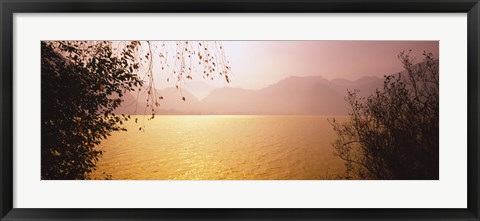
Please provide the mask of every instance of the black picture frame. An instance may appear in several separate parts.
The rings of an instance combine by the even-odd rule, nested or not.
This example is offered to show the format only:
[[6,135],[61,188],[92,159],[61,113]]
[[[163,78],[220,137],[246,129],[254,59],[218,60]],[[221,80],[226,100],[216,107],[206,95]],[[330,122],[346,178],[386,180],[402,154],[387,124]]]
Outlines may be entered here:
[[[479,108],[478,98],[479,92],[479,48],[480,5],[478,0],[336,0],[192,0],[80,0],[0,0],[1,18],[0,66],[1,97],[0,140],[1,144],[0,155],[0,188],[0,214],[1,220],[140,220],[148,219],[169,220],[315,220],[368,220],[373,219],[402,220],[480,220],[479,193],[479,122],[478,114]],[[232,209],[54,209],[23,209],[13,208],[13,126],[13,73],[13,13],[121,13],[171,13],[175,12],[194,13],[301,13],[409,13],[417,12],[434,13],[467,13],[468,27],[468,164],[468,208],[464,209]]]

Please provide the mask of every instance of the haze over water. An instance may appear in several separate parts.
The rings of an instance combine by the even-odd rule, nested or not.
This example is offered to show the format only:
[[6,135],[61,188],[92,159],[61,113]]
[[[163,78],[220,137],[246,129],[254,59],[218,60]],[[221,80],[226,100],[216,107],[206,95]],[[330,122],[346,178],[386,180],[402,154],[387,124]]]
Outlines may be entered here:
[[[333,142],[338,138],[328,120],[334,117],[340,122],[346,121],[350,108],[345,99],[347,91],[358,90],[357,95],[365,97],[384,87],[384,75],[397,74],[403,70],[402,63],[398,61],[398,53],[411,50],[412,59],[422,55],[422,51],[432,51],[438,57],[438,41],[270,41],[176,42],[172,41],[154,51],[155,56],[171,59],[152,64],[152,79],[146,81],[144,87],[124,94],[122,105],[115,110],[115,114],[137,115],[123,125],[129,130],[114,133],[95,148],[104,151],[91,178],[104,179],[106,174],[115,180],[131,179],[137,180],[308,180],[339,179],[345,172],[344,160],[334,154]],[[216,73],[204,74],[221,66],[223,62],[231,66],[228,76]],[[188,73],[188,81],[179,76],[176,81],[171,73]],[[211,57],[207,49],[215,48],[223,52]],[[186,66],[176,65],[181,56],[188,61]],[[212,63],[211,69],[205,70],[202,62]],[[155,114],[155,118],[149,121],[150,114]],[[225,60],[216,58],[225,55]],[[199,66],[189,67],[198,62]],[[159,106],[152,108],[158,102]]]
[[[102,178],[104,172],[111,175],[113,179],[158,180],[223,180],[282,180],[335,179],[337,174],[341,174],[344,170],[343,163],[338,157],[334,156],[332,144],[336,136],[328,120],[333,116],[289,116],[231,115],[214,115],[202,116],[198,115],[174,116],[158,116],[151,121],[145,120],[145,130],[138,130],[143,124],[143,116],[131,116],[139,119],[137,125],[132,119],[126,123],[127,132],[115,133],[100,144],[98,148],[105,151],[98,163],[98,167],[92,177]],[[346,120],[346,116],[334,116],[338,120]]]
[[[41,180],[109,179],[122,180],[318,180],[331,179],[438,179],[439,41],[238,41],[41,41],[42,117]],[[330,125],[329,118],[337,121]]]

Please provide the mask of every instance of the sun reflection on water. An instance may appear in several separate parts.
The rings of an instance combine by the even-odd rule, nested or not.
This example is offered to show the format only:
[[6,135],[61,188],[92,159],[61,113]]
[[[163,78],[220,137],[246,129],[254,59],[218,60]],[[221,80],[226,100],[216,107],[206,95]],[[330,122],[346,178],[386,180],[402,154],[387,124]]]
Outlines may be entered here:
[[116,133],[103,142],[98,148],[105,151],[93,176],[100,179],[104,172],[111,175],[113,179],[158,180],[249,180],[326,179],[326,170],[332,175],[343,170],[343,163],[333,155],[333,148],[331,144],[334,140],[335,135],[325,116],[276,116],[224,115],[204,115],[200,116],[160,116],[150,121],[145,121],[145,132],[137,129],[140,125],[130,121],[126,123],[127,132]]

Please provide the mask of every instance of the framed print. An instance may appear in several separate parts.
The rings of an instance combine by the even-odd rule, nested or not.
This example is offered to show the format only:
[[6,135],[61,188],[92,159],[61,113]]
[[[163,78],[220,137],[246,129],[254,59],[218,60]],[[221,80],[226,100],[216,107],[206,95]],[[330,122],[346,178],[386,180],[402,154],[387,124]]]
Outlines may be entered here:
[[140,219],[176,220],[219,219],[272,220],[340,219],[479,220],[478,161],[478,21],[479,1],[338,1],[272,1],[251,2],[231,1],[75,1],[2,1],[1,73],[1,188],[1,220]]

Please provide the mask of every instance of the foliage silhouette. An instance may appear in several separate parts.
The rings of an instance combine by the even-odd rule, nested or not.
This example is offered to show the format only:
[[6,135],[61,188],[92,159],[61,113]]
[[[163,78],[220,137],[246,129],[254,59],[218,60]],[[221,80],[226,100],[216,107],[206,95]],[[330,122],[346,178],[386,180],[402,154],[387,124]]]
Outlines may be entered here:
[[357,91],[348,91],[347,100],[351,108],[348,122],[341,123],[333,119],[331,123],[338,137],[334,144],[335,154],[345,161],[346,175],[342,178],[351,179],[390,179],[413,180],[430,180],[439,178],[439,81],[438,60],[434,59],[431,53],[424,53],[424,61],[416,64],[408,52],[401,52],[398,57],[406,70],[396,76],[392,75],[385,77],[383,90],[378,90],[367,98],[357,96]]
[[[170,72],[166,79],[167,83],[170,79],[176,80],[176,86],[180,91],[182,81],[192,79],[193,61],[198,62],[198,66],[204,69],[202,76],[213,80],[213,74],[220,74],[228,84],[229,67],[220,42],[176,42],[176,52],[170,60],[165,42],[156,43],[148,41],[120,41],[114,47],[114,42],[108,41],[42,41],[41,46],[41,115],[42,119],[41,178],[45,180],[60,179],[90,179],[90,174],[95,168],[97,163],[103,152],[95,148],[104,139],[111,135],[115,131],[124,131],[123,122],[130,119],[130,115],[115,115],[114,110],[121,105],[123,95],[129,92],[148,93],[147,104],[146,108],[151,109],[151,120],[155,115],[155,108],[159,106],[163,97],[156,94],[153,70],[158,62],[162,71]],[[111,179],[111,175],[105,174],[105,179]],[[139,130],[145,129],[144,125]]]
[[41,42],[41,60],[42,94],[41,98],[42,118],[42,134],[41,175],[42,179],[87,179],[89,174],[94,168],[102,152],[93,148],[114,131],[125,130],[119,124],[131,116],[117,116],[113,114],[113,110],[120,105],[124,93],[142,85],[142,81],[133,73],[139,66],[131,59],[126,58],[133,53],[134,42],[128,48],[121,53],[125,55],[121,58],[114,55],[111,45],[106,42],[100,42],[92,44],[85,42]]

